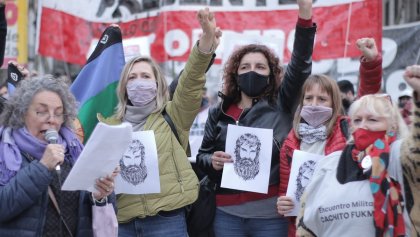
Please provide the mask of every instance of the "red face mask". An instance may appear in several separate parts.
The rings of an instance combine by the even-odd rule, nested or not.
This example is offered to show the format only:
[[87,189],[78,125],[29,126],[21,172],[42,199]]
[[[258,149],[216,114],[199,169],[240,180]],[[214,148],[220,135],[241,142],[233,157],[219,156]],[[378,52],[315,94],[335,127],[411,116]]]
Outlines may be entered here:
[[377,139],[381,139],[385,137],[386,133],[386,131],[371,131],[361,128],[357,128],[353,133],[354,142],[356,149],[360,151],[364,150],[370,145],[374,143]]

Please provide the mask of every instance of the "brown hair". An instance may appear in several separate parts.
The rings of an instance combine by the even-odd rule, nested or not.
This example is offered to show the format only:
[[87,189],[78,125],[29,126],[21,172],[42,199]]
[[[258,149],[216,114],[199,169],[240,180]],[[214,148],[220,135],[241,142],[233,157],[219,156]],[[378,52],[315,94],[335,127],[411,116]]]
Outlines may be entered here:
[[342,104],[340,91],[336,81],[332,79],[326,75],[320,74],[313,74],[315,75],[310,75],[303,85],[302,92],[297,110],[296,110],[293,122],[293,128],[297,137],[299,138],[298,131],[299,126],[301,119],[301,112],[305,95],[306,92],[316,85],[320,87],[321,91],[325,92],[331,97],[332,101],[332,116],[326,125],[327,131],[327,136],[329,136],[333,129],[338,117],[342,112]]
[[242,47],[236,50],[229,58],[225,65],[224,70],[223,81],[224,79],[223,93],[227,96],[233,99],[233,103],[238,103],[241,99],[241,94],[238,88],[238,84],[237,79],[238,73],[237,73],[241,59],[248,53],[260,53],[264,55],[268,61],[268,65],[270,69],[269,80],[269,85],[261,96],[262,97],[268,97],[269,102],[273,103],[277,97],[277,93],[283,76],[283,68],[280,64],[280,60],[268,47],[264,45],[255,44],[251,44]]

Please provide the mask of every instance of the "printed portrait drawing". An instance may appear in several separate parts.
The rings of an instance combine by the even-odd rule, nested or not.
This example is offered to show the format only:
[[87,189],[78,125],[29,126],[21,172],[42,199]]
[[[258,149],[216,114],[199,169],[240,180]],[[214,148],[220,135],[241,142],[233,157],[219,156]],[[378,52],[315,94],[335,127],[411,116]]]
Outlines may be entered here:
[[120,165],[121,169],[120,173],[122,178],[129,183],[135,185],[135,186],[141,183],[143,183],[147,176],[147,168],[145,164],[145,148],[143,144],[138,140],[132,140],[126,152],[120,161]]
[[302,195],[314,172],[316,162],[312,160],[307,160],[309,161],[304,162],[299,168],[298,174],[296,180],[296,186],[295,197],[298,202],[299,202]]
[[255,178],[259,172],[259,158],[261,147],[261,143],[258,137],[253,134],[247,133],[240,136],[236,141],[235,152],[234,150],[235,156],[234,169],[236,174],[244,180],[246,181]]

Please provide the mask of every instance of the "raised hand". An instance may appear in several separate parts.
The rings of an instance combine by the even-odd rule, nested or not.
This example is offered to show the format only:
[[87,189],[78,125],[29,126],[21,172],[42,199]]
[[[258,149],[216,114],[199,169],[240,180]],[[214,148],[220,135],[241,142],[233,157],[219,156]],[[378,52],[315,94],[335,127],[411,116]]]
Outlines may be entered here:
[[222,31],[221,31],[220,27],[216,27],[215,36],[213,46],[213,48],[214,52],[220,43],[220,39],[222,35]]
[[299,16],[300,18],[308,20],[312,18],[312,8],[313,0],[297,0],[297,3],[299,7]]
[[372,38],[361,38],[356,41],[356,45],[361,52],[364,57],[366,61],[372,61],[376,59],[379,53],[374,39]]
[[[417,93],[418,95],[420,92],[420,65],[414,65],[406,67],[406,69],[403,75],[405,80]],[[417,100],[418,102],[420,98],[416,98]]]
[[203,31],[203,32],[200,39],[199,45],[199,49],[203,52],[212,52],[219,43],[219,39],[221,35],[221,30],[216,25],[216,20],[213,13],[211,12],[210,12],[209,8],[204,8],[206,9],[199,10],[197,14],[197,18],[200,24]]

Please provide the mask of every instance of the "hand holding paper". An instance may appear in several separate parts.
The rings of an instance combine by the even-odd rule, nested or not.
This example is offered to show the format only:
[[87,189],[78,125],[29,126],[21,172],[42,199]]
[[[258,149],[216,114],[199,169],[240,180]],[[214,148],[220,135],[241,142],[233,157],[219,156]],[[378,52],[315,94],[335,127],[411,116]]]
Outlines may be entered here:
[[[98,123],[87,143],[68,176],[63,185],[61,190],[86,190],[92,192],[97,191],[101,192],[101,190],[97,190],[95,187],[96,180],[111,174],[118,165],[119,161],[130,143],[132,136],[132,128],[130,124],[126,123],[112,126],[102,123]],[[102,188],[106,191],[105,183]]]
[[280,196],[277,200],[277,209],[279,214],[282,215],[286,215],[290,213],[294,208],[294,203],[293,199],[287,196]]
[[[321,155],[315,154],[299,150],[295,150],[293,154],[291,170],[289,180],[286,196],[288,196],[284,198],[289,198],[293,201],[294,205],[291,210],[284,211],[284,216],[295,216],[299,213],[300,205],[300,199],[314,172],[316,163],[319,160],[325,156]],[[281,208],[285,209],[285,205]]]
[[98,200],[102,199],[107,196],[111,194],[114,190],[115,186],[115,180],[114,182],[115,177],[119,174],[120,170],[120,168],[121,167],[117,166],[112,174],[105,176],[107,177],[102,177],[96,180],[96,184],[95,186],[97,191],[92,193],[94,199]]

